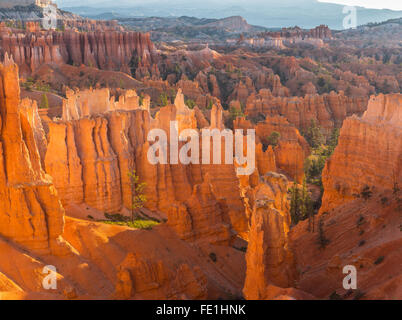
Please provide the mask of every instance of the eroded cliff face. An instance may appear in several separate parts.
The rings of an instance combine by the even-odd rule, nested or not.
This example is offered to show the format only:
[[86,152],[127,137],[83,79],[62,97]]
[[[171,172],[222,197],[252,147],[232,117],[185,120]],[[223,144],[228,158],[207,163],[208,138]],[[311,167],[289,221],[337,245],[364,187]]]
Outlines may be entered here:
[[[191,110],[186,106],[183,91],[179,89],[174,104],[161,108],[154,118],[149,113],[150,97],[141,99],[134,90],[128,90],[118,97],[112,97],[109,89],[67,90],[61,119],[47,117],[40,121],[36,103],[19,99],[18,68],[8,57],[0,67],[0,129],[0,291],[12,292],[11,297],[29,298],[32,292],[44,298],[56,298],[184,299],[226,298],[243,292],[246,299],[328,298],[331,291],[340,289],[342,265],[353,263],[363,270],[363,287],[370,297],[400,297],[400,272],[396,267],[401,256],[398,223],[400,202],[392,189],[401,184],[401,130],[400,95],[379,96],[371,99],[368,110],[361,118],[354,116],[346,120],[342,129],[339,145],[326,167],[323,176],[325,192],[320,216],[327,236],[331,241],[325,253],[316,245],[316,233],[307,232],[306,223],[302,222],[290,231],[288,180],[281,172],[300,182],[303,177],[303,163],[310,149],[296,127],[308,126],[310,119],[303,114],[312,112],[327,131],[340,124],[347,115],[360,112],[359,102],[341,95],[308,96],[301,102],[295,98],[266,98],[287,100],[285,104],[266,107],[266,120],[255,125],[243,118],[235,120],[234,127],[244,129],[255,128],[257,133],[256,170],[251,176],[236,176],[236,165],[170,164],[151,165],[147,156],[150,146],[147,137],[152,128],[164,129],[169,142],[170,121],[177,121],[179,130],[224,129],[224,111],[216,100],[208,115],[197,108]],[[134,169],[146,185],[147,211],[166,223],[151,230],[139,230],[87,221],[95,208],[102,219],[104,213],[126,213],[131,206],[131,184],[127,174]],[[45,294],[41,288],[40,272],[47,263],[55,264],[62,285],[55,295]],[[244,253],[232,247],[236,233],[249,241],[247,253],[247,274],[244,267]],[[375,193],[374,197],[368,201],[356,196],[366,184]],[[281,134],[277,146],[267,145],[267,137],[275,131]],[[68,212],[79,210],[81,219],[67,218],[64,226],[64,206]],[[197,87],[183,79],[181,84],[198,96]],[[386,255],[384,265],[376,266],[380,254]],[[364,233],[371,246],[360,245]],[[239,86],[238,99],[247,97]],[[12,257],[15,267],[1,257]],[[205,85],[203,75],[198,75],[199,81]],[[365,225],[355,225],[362,217]],[[278,114],[289,116],[290,121]]]
[[324,197],[321,212],[327,211],[359,196],[365,187],[372,189],[371,191],[392,190],[396,184],[402,185],[402,97],[398,94],[392,95],[381,95],[371,98],[367,110],[361,118],[354,116],[346,119],[340,133],[339,143],[333,155],[328,161],[323,172]]
[[[401,149],[401,95],[372,96],[367,110],[362,117],[353,116],[345,120],[337,147],[332,157],[328,160],[323,174],[324,192],[323,202],[319,217],[312,221],[303,221],[289,229],[289,223],[287,187],[275,180],[276,174],[268,173],[257,183],[250,183],[248,190],[249,207],[253,207],[247,255],[247,271],[244,292],[246,299],[308,299],[321,298],[328,299],[336,293],[342,299],[360,299],[359,294],[369,299],[384,298],[400,298],[402,293],[399,285],[401,274],[398,265],[401,258],[400,217]],[[343,266],[355,266],[358,274],[358,291],[348,292],[341,286],[344,278]],[[368,197],[358,196],[366,185],[370,188],[371,193]]]
[[5,237],[36,251],[47,251],[51,249],[56,252],[59,238],[63,231],[63,220],[64,210],[58,199],[57,192],[50,177],[43,171],[38,144],[39,140],[33,128],[37,119],[24,110],[20,105],[19,96],[19,90],[18,68],[10,58],[6,55],[4,63],[0,64],[0,81],[1,91],[0,102],[1,124],[0,161],[0,234]]
[[[323,248],[321,247],[316,223],[316,232],[308,232],[308,221],[302,222],[290,232],[291,246],[300,275],[295,287],[320,299],[330,299],[335,292],[343,299],[402,299],[400,260],[402,256],[402,243],[400,227],[400,194],[396,195],[391,192],[382,192],[373,195],[369,200],[356,199],[338,206],[316,219],[321,219],[324,237],[328,240],[328,244]],[[346,275],[342,272],[345,266],[352,266],[356,268],[357,276],[357,290],[348,291],[343,288],[343,281]],[[384,198],[388,200],[383,204]]]
[[[257,145],[256,154],[258,169],[263,176],[264,172],[282,170],[291,179],[301,183],[304,176],[304,162],[310,153],[310,148],[307,142],[295,126],[289,123],[286,118],[279,116],[267,116],[264,121],[254,125],[249,121],[242,118],[237,118],[234,123],[234,128],[246,129],[250,129],[254,128],[259,141],[261,145]],[[270,145],[269,137],[275,132],[280,134],[277,145]]]
[[[324,194],[319,216],[316,220],[316,232],[308,232],[308,221],[302,222],[293,229],[290,235],[292,247],[298,268],[301,272],[297,284],[298,288],[317,297],[327,299],[335,293],[343,299],[358,299],[360,294],[365,299],[398,299],[402,298],[400,261],[402,256],[400,229],[401,215],[400,195],[402,155],[401,157],[402,110],[401,105],[402,98],[400,94],[372,96],[367,110],[362,117],[353,116],[345,120],[340,136],[338,145],[332,157],[327,161],[323,174]],[[347,292],[342,285],[344,277],[343,270],[344,266],[355,266],[357,274],[357,291]],[[321,225],[320,236],[317,232],[317,219]]]
[[247,265],[247,271],[245,284],[243,292],[246,299],[256,300],[273,298],[271,292],[275,287],[282,288],[289,288],[294,286],[294,282],[297,276],[292,252],[289,246],[289,238],[288,234],[290,229],[289,203],[287,197],[288,182],[285,176],[270,172],[260,178],[259,184],[254,189],[254,195],[253,208],[249,238],[249,244],[246,257]]
[[80,65],[92,66],[105,70],[111,70],[122,71],[130,73],[130,62],[133,57],[139,61],[137,68],[139,70],[150,67],[152,63],[152,52],[155,50],[148,34],[133,32],[112,31],[78,32],[70,30],[63,32],[59,32],[55,31],[14,33],[10,34],[7,29],[3,27],[0,31],[0,46],[3,55],[6,52],[14,57],[15,61],[19,66],[22,74],[29,74],[33,72],[43,64],[50,63]]
[[342,94],[336,94],[334,91],[329,94],[319,95],[306,95],[304,98],[300,97],[275,97],[267,90],[263,89],[256,95],[250,95],[247,100],[246,109],[245,113],[251,117],[255,117],[261,114],[267,116],[275,116],[279,115],[283,116],[292,124],[300,129],[307,129],[310,125],[313,119],[329,134],[333,128],[339,128],[345,118],[354,114],[361,115],[366,109],[367,103],[367,99],[363,97],[355,98],[346,97]]
[[[154,120],[143,107],[126,99],[120,99],[118,104],[114,103],[108,92],[102,89],[71,94],[64,104],[63,120],[49,122],[48,143],[45,163],[47,172],[54,177],[54,183],[59,192],[62,203],[67,206],[73,204],[86,204],[103,212],[115,213],[125,208],[131,209],[131,186],[128,173],[135,169],[142,182],[146,183],[147,209],[161,212],[161,218],[169,218],[169,223],[181,238],[193,241],[204,241],[216,243],[229,243],[233,236],[232,229],[243,235],[247,233],[248,223],[240,196],[239,184],[234,165],[171,164],[150,164],[148,157],[149,143],[146,138],[151,129],[156,128],[164,130],[170,139],[170,121],[177,121],[179,132],[185,129],[196,129],[200,126],[197,121],[196,110],[190,110],[184,103],[184,97],[179,89],[175,104],[161,109]],[[213,107],[211,119],[211,126],[223,129],[222,110]],[[137,97],[133,92],[132,97]]]
[[[1,121],[0,164],[0,299],[202,299],[209,298],[216,299],[240,295],[244,272],[243,253],[228,246],[233,236],[228,215],[229,210],[223,199],[217,199],[207,173],[202,180],[201,169],[191,169],[201,182],[193,185],[193,195],[184,202],[173,200],[182,205],[187,214],[182,216],[190,219],[190,238],[184,237],[171,225],[174,219],[151,230],[140,230],[65,217],[65,212],[59,198],[67,206],[79,203],[87,203],[80,209],[85,217],[90,206],[102,209],[120,209],[128,199],[123,189],[127,187],[126,172],[119,171],[137,166],[142,153],[147,147],[145,134],[152,119],[146,110],[114,111],[67,121],[48,121],[48,144],[42,146],[45,157],[41,159],[39,147],[44,141],[44,130],[40,123],[36,104],[28,100],[19,101],[18,68],[7,56],[5,62],[0,65],[0,117]],[[44,268],[48,265],[56,266],[58,285],[57,290],[48,291],[43,288]],[[187,109],[176,112],[183,115],[192,112]],[[53,178],[43,170],[42,161],[48,172],[53,174]],[[215,262],[207,257],[214,251]],[[162,203],[157,196],[154,205]],[[182,186],[192,186],[187,180]],[[153,183],[161,181],[157,175]],[[188,172],[182,172],[182,177],[187,176]],[[180,99],[177,108],[182,108]],[[172,190],[178,193],[183,190]],[[58,193],[53,183],[57,185]]]

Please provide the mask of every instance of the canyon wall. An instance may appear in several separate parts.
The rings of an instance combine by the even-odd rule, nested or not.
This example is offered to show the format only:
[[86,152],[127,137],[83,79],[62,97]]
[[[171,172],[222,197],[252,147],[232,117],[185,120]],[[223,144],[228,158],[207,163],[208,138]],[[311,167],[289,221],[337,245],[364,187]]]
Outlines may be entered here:
[[51,177],[46,174],[42,167],[40,152],[38,148],[38,136],[32,128],[38,119],[33,116],[34,112],[30,115],[20,106],[19,95],[19,86],[18,69],[13,60],[6,55],[4,62],[0,64],[0,115],[1,121],[0,164],[0,235],[12,240],[30,249],[41,252],[51,250],[56,251],[59,238],[63,231],[64,219],[64,210],[58,199],[57,192],[52,182]]
[[[271,168],[271,171],[278,171],[272,168],[276,168],[287,174],[286,175],[291,179],[301,183],[304,177],[304,161],[309,155],[311,151],[307,142],[295,126],[289,123],[286,118],[279,116],[270,116],[268,115],[265,120],[254,125],[249,121],[242,118],[237,118],[234,122],[234,129],[255,129],[258,142],[262,144],[257,149],[257,163],[260,170],[262,166],[267,166]],[[269,145],[269,138],[273,132],[280,134],[276,145]],[[269,147],[273,153],[273,160],[275,163],[274,167],[270,160],[262,154],[267,153]],[[259,173],[263,174],[268,171],[264,170]]]
[[283,116],[292,124],[300,129],[305,129],[309,127],[312,120],[316,120],[319,125],[324,129],[326,133],[330,133],[332,129],[341,127],[342,123],[345,118],[354,114],[362,114],[366,109],[367,103],[367,99],[363,97],[355,98],[347,97],[342,94],[336,94],[334,91],[329,94],[319,95],[306,95],[304,98],[300,97],[276,97],[271,94],[269,90],[260,90],[259,94],[249,96],[247,100],[245,113],[251,117],[256,117],[260,114],[267,116],[272,116],[279,115]]
[[[247,273],[243,292],[246,299],[313,299],[317,298],[330,299],[335,293],[342,299],[356,299],[363,292],[365,298],[374,299],[380,297],[395,298],[401,296],[399,263],[401,255],[400,222],[400,186],[402,182],[401,175],[402,131],[401,94],[371,96],[367,110],[361,118],[355,115],[346,119],[340,133],[339,143],[332,157],[327,161],[323,174],[324,195],[319,217],[316,221],[302,221],[290,230],[289,205],[287,195],[286,178],[281,178],[277,174],[269,173],[259,179],[258,184],[254,185],[249,192],[249,204],[253,208],[247,255]],[[347,265],[357,266],[358,271],[358,291],[348,291],[342,287],[343,269]],[[372,193],[366,197],[360,195],[366,185]]]
[[[231,238],[231,226],[239,233],[245,235],[248,229],[248,225],[239,191],[239,183],[234,165],[171,164],[151,164],[147,156],[150,145],[147,139],[149,131],[153,128],[163,129],[170,136],[170,121],[178,121],[180,133],[183,129],[198,129],[196,110],[190,110],[184,103],[184,97],[179,89],[175,104],[162,108],[154,119],[140,105],[130,104],[130,100],[120,100],[121,104],[116,105],[117,111],[107,101],[115,101],[103,90],[94,90],[70,95],[64,106],[65,119],[47,122],[49,129],[47,150],[44,161],[47,173],[54,177],[54,182],[64,206],[84,203],[103,212],[114,213],[131,208],[131,185],[128,173],[135,169],[142,182],[146,183],[147,208],[161,213],[163,217],[168,218],[170,226],[184,239],[217,242],[228,242]],[[222,128],[222,116],[212,116],[217,127]],[[215,223],[211,226],[210,222],[215,219]],[[92,100],[92,104],[84,103]],[[94,111],[93,106],[99,109]],[[83,112],[83,106],[87,111]]]
[[[65,205],[87,203],[79,209],[86,215],[88,206],[119,210],[131,195],[124,188],[128,188],[127,170],[150,164],[139,162],[148,145],[144,142],[152,119],[147,110],[113,111],[71,120],[48,120],[46,130],[42,127],[36,103],[26,99],[20,101],[18,66],[6,54],[4,63],[0,64],[0,258],[0,299],[204,299],[209,298],[218,299],[230,294],[240,295],[242,283],[242,253],[228,246],[233,237],[229,214],[231,209],[223,198],[218,198],[209,176],[213,171],[202,173],[201,168],[184,170],[167,166],[140,172],[143,180],[147,180],[154,207],[163,203],[163,208],[178,206],[183,210],[177,218],[169,213],[168,223],[147,231],[66,217],[60,198]],[[195,120],[194,113],[184,106],[183,96],[178,96],[177,106],[168,107],[166,115],[181,119],[183,125],[196,123],[186,121],[188,116]],[[43,289],[44,267],[50,264],[57,268],[57,290]],[[183,189],[177,189],[180,185],[193,191],[176,199]],[[215,250],[215,263],[205,256]],[[236,187],[230,182],[221,181],[223,186]],[[223,187],[219,192],[226,192],[229,198],[234,196]],[[194,242],[211,251],[203,252]],[[168,202],[169,192],[173,192],[172,202]],[[173,172],[179,176],[178,180],[172,178]],[[161,195],[163,186],[168,186]]]
[[260,178],[258,185],[253,189],[254,197],[248,248],[246,256],[247,266],[246,278],[243,292],[246,299],[253,300],[269,299],[271,295],[272,286],[280,288],[292,288],[297,277],[293,255],[289,245],[290,216],[289,211],[289,203],[287,198],[288,182],[285,176],[270,172]]
[[373,190],[391,190],[397,185],[402,186],[402,97],[399,93],[391,95],[379,95],[370,99],[367,110],[362,117],[353,116],[346,119],[340,133],[339,143],[333,155],[328,161],[323,172],[323,179],[324,191],[322,212],[327,211],[349,200],[355,199],[366,186]]
[[14,57],[15,62],[19,65],[21,73],[25,75],[33,72],[43,64],[48,63],[54,63],[58,64],[63,63],[79,66],[83,64],[105,70],[111,70],[122,71],[130,73],[130,63],[133,59],[137,61],[137,69],[146,68],[152,64],[152,54],[154,48],[149,35],[136,32],[108,31],[80,32],[69,30],[62,32],[55,31],[10,33],[8,29],[3,26],[0,30],[0,54],[4,55],[6,52]]
[[[397,94],[380,95],[370,97],[367,111],[360,117],[355,115],[346,119],[340,132],[339,143],[333,154],[327,161],[322,175],[324,191],[321,208],[315,223],[315,231],[310,228],[311,221],[303,221],[293,228],[290,234],[291,246],[300,274],[296,287],[321,299],[331,299],[335,295],[342,299],[360,299],[362,294],[364,299],[398,299],[402,297],[400,260],[402,256],[401,221],[401,193],[400,188],[402,181],[402,95]],[[343,288],[342,282],[345,276],[342,269],[346,266],[355,266],[357,271],[357,290],[349,291]]]

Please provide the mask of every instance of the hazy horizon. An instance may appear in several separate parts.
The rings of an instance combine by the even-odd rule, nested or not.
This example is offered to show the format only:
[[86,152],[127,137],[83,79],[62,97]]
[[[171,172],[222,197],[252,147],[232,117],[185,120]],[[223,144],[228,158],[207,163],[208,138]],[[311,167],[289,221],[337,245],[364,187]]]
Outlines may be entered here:
[[375,0],[317,0],[320,2],[333,3],[338,4],[355,6],[359,6],[367,8],[381,9],[385,9],[398,10],[396,11],[402,10],[402,2],[396,3],[396,1],[394,0],[385,0],[381,1]]
[[[194,2],[187,0],[106,0],[88,0],[84,2],[80,0],[57,0],[59,7],[86,17],[96,19],[132,18],[139,17],[175,17],[186,16],[198,18],[210,18],[219,19],[234,16],[242,16],[249,24],[270,28],[290,27],[295,25],[305,28],[312,28],[323,23],[333,29],[343,29],[343,21],[345,17],[344,5],[335,2],[340,2],[351,5],[363,1],[361,0],[269,0],[224,0],[220,1],[212,0],[204,0],[200,2]],[[357,25],[380,22],[401,17],[402,11],[397,11],[377,9],[367,9],[363,7],[357,7]],[[391,6],[390,0],[379,1],[369,0],[366,6],[384,6],[396,8],[400,6]]]
[[[297,0],[299,1],[291,0],[280,1],[274,0],[251,0],[246,3],[265,3],[282,4],[288,2],[292,2],[298,4],[316,2],[327,3],[331,3],[345,5],[358,6],[368,8],[398,10],[402,10],[402,2],[398,3],[393,0],[381,0],[383,1],[375,0]],[[165,0],[118,0],[114,1],[106,0],[88,0],[84,3],[80,0],[53,0],[60,6],[91,6],[95,5],[102,6],[107,6],[113,3],[114,5],[118,4],[126,6],[135,5],[147,5],[151,3],[155,3],[168,2]],[[222,5],[241,5],[245,2],[241,0],[222,0],[220,1],[216,1],[217,4]],[[195,3],[189,0],[179,0],[175,2],[187,3],[186,2],[196,5]],[[205,2],[215,2],[210,0]]]

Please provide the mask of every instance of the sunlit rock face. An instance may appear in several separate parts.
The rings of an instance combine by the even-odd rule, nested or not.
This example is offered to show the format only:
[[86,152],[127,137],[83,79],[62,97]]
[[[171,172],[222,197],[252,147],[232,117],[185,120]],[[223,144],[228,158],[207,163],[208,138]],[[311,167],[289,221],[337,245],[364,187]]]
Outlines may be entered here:
[[[304,97],[275,97],[267,90],[261,90],[258,95],[250,95],[247,100],[246,109],[246,114],[252,117],[258,116],[259,113],[267,116],[278,115],[284,116],[290,123],[301,129],[305,129],[310,126],[311,120],[315,120],[326,133],[330,133],[332,129],[340,127],[345,118],[354,114],[361,114],[367,109],[367,98],[363,97],[348,97],[341,93],[339,94],[332,92],[329,94],[320,95],[316,94],[308,94]],[[307,92],[311,92],[312,89],[306,88]]]
[[154,128],[162,129],[169,134],[171,121],[177,121],[179,132],[186,129],[198,130],[203,125],[213,128],[223,129],[222,107],[214,106],[211,111],[211,124],[195,110],[191,110],[184,104],[184,96],[179,89],[174,104],[161,109],[153,119],[150,115],[146,105],[139,105],[138,96],[133,92],[128,92],[116,102],[105,88],[84,91],[69,91],[63,107],[63,119],[49,122],[48,142],[45,163],[47,173],[54,177],[54,181],[63,205],[84,204],[105,212],[118,212],[125,208],[130,210],[132,203],[132,189],[128,173],[135,169],[146,186],[147,201],[146,205],[148,209],[162,212],[174,230],[183,238],[191,241],[219,243],[229,243],[234,235],[233,230],[245,237],[248,230],[248,223],[240,194],[238,178],[233,164],[212,165],[194,164],[151,164],[148,158],[150,144],[147,140],[149,131]]
[[372,189],[383,190],[392,190],[396,184],[401,185],[402,181],[402,104],[402,95],[398,94],[371,96],[367,110],[362,117],[354,116],[346,119],[340,133],[339,143],[333,155],[327,163],[323,173],[324,194],[322,212],[327,211],[349,200],[356,198],[366,186]]
[[[67,217],[62,205],[83,204],[81,214],[86,214],[89,207],[111,212],[129,204],[131,198],[127,170],[148,165],[142,156],[149,147],[145,137],[152,123],[156,126],[161,118],[153,119],[145,109],[124,110],[125,101],[131,105],[130,99],[136,95],[128,94],[119,103],[119,111],[103,111],[96,115],[84,115],[74,120],[49,120],[45,131],[40,123],[36,103],[29,100],[19,101],[18,67],[7,55],[4,63],[0,64],[0,234],[0,289],[2,298],[23,299],[35,298],[54,299],[100,298],[117,299],[206,299],[228,291],[240,293],[242,280],[225,266],[237,260],[242,265],[241,254],[229,246],[235,234],[231,226],[229,205],[218,195],[226,191],[229,197],[234,197],[233,191],[221,188],[220,193],[215,192],[208,171],[203,172],[201,167],[172,169],[168,166],[155,168],[157,176],[148,175],[150,171],[140,169],[141,177],[149,186],[148,192],[156,195],[150,203],[158,209],[159,204],[167,214],[168,206],[181,205],[185,212],[176,217],[168,214],[168,223],[153,230],[139,230]],[[43,271],[46,264],[51,263],[57,270],[58,288],[50,293],[42,287]],[[197,247],[218,248],[219,266],[199,258],[202,251]],[[176,106],[179,119],[186,125],[187,118],[180,118],[191,111],[186,108],[179,94],[176,105],[166,109],[176,118]],[[175,174],[193,174],[194,181],[189,180],[173,183],[172,174],[169,170],[175,170]],[[210,291],[209,287],[217,280],[225,288]],[[178,188],[190,188],[189,197],[180,194],[188,191]],[[165,180],[173,189],[163,188]],[[235,267],[239,272],[242,277],[242,267]],[[220,178],[215,174],[214,181]]]
[[261,299],[269,299],[270,295],[270,286],[282,288],[289,288],[294,286],[294,282],[296,278],[296,272],[294,258],[289,243],[290,218],[289,209],[289,205],[287,197],[288,182],[285,176],[270,172],[263,176],[254,191],[255,194],[253,204],[253,208],[249,238],[249,244],[246,257],[247,265],[247,272],[245,284],[243,291],[246,299],[256,300]]
[[40,139],[40,128],[35,113],[35,109],[27,110],[25,101],[21,107],[19,97],[19,90],[18,68],[12,59],[6,55],[4,62],[0,64],[0,108],[1,128],[0,159],[0,234],[31,249],[39,251],[56,250],[57,240],[62,233],[64,222],[63,218],[64,210],[58,199],[57,193],[50,176],[46,175],[41,163],[40,152],[41,143],[44,141]]
[[154,51],[154,46],[150,39],[149,34],[135,32],[111,30],[92,32],[78,32],[69,29],[63,32],[54,31],[26,32],[16,35],[15,33],[11,34],[4,28],[4,32],[0,32],[0,46],[3,52],[13,56],[15,61],[18,65],[22,74],[29,74],[38,69],[41,65],[49,63],[64,64],[68,64],[78,66],[84,65],[98,68],[104,70],[112,70],[130,73],[130,69],[129,65],[134,52],[141,62],[138,66],[139,71],[152,65],[152,54]]

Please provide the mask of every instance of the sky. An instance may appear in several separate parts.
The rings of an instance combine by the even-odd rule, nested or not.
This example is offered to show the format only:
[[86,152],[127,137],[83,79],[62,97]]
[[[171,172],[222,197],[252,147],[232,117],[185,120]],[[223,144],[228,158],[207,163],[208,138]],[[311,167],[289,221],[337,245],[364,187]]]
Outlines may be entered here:
[[360,6],[368,8],[387,9],[398,10],[402,10],[402,1],[400,0],[318,0],[321,2],[328,2],[347,5],[353,5]]
[[[383,8],[395,10],[402,10],[402,0],[316,0],[321,2],[334,3],[346,5],[353,5],[360,6],[368,8],[372,8],[383,9]],[[86,5],[92,5],[105,3],[113,3],[113,1],[103,0],[52,0],[62,6],[67,6],[71,5],[75,6]],[[115,3],[123,2],[126,4],[139,4],[142,2],[150,2],[150,0],[116,0]],[[242,2],[243,0],[215,0],[220,3]],[[191,4],[194,0],[188,0]],[[259,1],[265,1],[263,0],[256,0]],[[304,0],[298,0],[301,2]],[[281,2],[281,0],[276,1]],[[170,1],[166,0],[164,1]],[[247,0],[244,1],[247,2]]]

